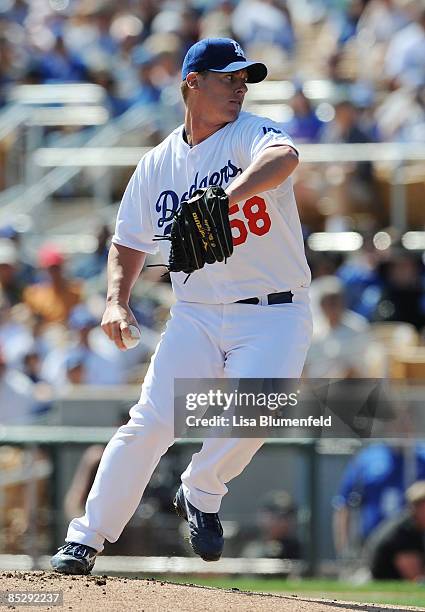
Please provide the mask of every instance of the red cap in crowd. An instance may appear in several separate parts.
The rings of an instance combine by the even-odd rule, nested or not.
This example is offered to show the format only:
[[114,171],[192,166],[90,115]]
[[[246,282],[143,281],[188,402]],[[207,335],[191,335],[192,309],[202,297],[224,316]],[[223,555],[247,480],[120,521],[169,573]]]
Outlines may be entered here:
[[39,263],[40,267],[44,268],[48,268],[52,266],[57,266],[63,264],[64,260],[62,253],[53,245],[44,245],[40,250],[38,254]]

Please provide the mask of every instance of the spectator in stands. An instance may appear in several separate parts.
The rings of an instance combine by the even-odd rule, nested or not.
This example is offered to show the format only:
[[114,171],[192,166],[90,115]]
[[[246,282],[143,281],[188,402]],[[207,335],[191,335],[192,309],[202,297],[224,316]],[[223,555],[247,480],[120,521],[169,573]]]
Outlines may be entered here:
[[[359,123],[359,116],[358,109],[351,100],[343,99],[335,103],[335,116],[334,120],[327,124],[322,133],[322,142],[326,143],[347,143],[347,144],[371,142],[371,136],[363,131]],[[371,175],[370,162],[361,162],[359,170],[364,178],[368,180]]]
[[383,252],[376,249],[373,243],[373,237],[370,235],[365,235],[363,244],[360,250],[348,256],[346,260],[340,265],[336,273],[338,277],[342,282],[345,290],[346,304],[349,309],[361,315],[370,321],[373,317],[381,292],[381,279],[378,271],[378,267],[380,260],[383,256]]
[[417,9],[414,21],[399,31],[392,39],[386,54],[384,68],[385,74],[389,80],[394,81],[398,84],[414,88],[425,84],[425,10],[422,5],[421,10]]
[[213,6],[211,10],[202,15],[200,23],[200,31],[199,38],[203,39],[214,36],[219,37],[225,37],[234,39],[235,35],[232,28],[232,15],[236,5],[230,0],[219,0],[215,6]]
[[425,579],[425,480],[421,480],[414,483],[406,492],[406,497],[409,504],[407,511],[393,520],[387,522],[372,536],[368,545],[372,577],[376,580],[405,580],[423,583]]
[[425,140],[425,83],[416,88],[406,87],[396,88],[384,98],[383,102],[378,107],[375,112],[378,129],[382,139],[386,141],[409,142],[417,142],[423,143]]
[[69,51],[66,47],[62,36],[57,36],[55,43],[52,49],[43,54],[41,58],[37,61],[37,66],[42,79],[45,83],[52,83],[57,82],[61,83],[70,82],[77,82],[86,81],[88,77],[88,71],[86,66],[80,57],[75,53]]
[[14,244],[11,240],[3,239],[0,238],[0,287],[3,297],[8,303],[11,306],[21,302],[22,296],[23,286],[19,279],[18,270],[19,261],[18,260],[18,254]]
[[351,548],[362,545],[366,540],[382,522],[399,514],[405,505],[405,492],[410,483],[425,478],[425,445],[420,445],[403,447],[382,443],[371,445],[360,451],[347,465],[340,485],[338,495],[333,499],[334,513],[334,540],[337,553],[343,555]]
[[[181,26],[177,32],[182,42],[182,56],[183,58],[189,48],[199,40],[199,11],[189,5],[186,5],[181,12]],[[214,36],[218,36],[215,33]]]
[[69,328],[77,333],[77,347],[83,357],[84,372],[83,383],[90,385],[117,385],[126,383],[132,367],[140,361],[146,350],[142,343],[130,351],[122,352],[109,342],[100,329],[99,322],[84,305],[78,305],[71,313],[69,320]]
[[340,12],[338,17],[334,22],[337,43],[339,47],[343,46],[352,38],[356,35],[359,22],[369,0],[349,0],[348,5],[344,10]]
[[335,105],[335,117],[333,121],[327,124],[322,134],[322,142],[327,143],[364,143],[372,141],[370,136],[361,129],[358,119],[358,110],[351,100],[346,98],[337,101]]
[[232,17],[232,28],[237,38],[245,48],[255,44],[271,45],[284,50],[287,54],[291,55],[295,48],[295,35],[290,12],[284,0],[241,0],[237,5]]
[[180,87],[181,76],[180,72],[184,43],[180,36],[175,32],[158,32],[150,35],[143,43],[143,47],[146,52],[155,58],[150,77],[154,86],[160,93],[160,98],[161,104],[165,104],[172,116],[176,117],[176,123],[184,116],[184,105],[181,98],[178,94]]
[[111,232],[108,225],[104,224],[98,230],[96,236],[97,243],[96,250],[92,253],[86,255],[79,259],[74,269],[73,274],[76,278],[89,279],[97,276],[105,271],[108,255]]
[[258,518],[258,525],[260,532],[258,539],[246,545],[241,556],[264,558],[297,559],[302,559],[300,540],[296,534],[296,523],[297,509],[290,495],[285,491],[273,491],[266,498],[261,507]]
[[114,8],[106,6],[103,2],[80,2],[73,7],[72,16],[63,21],[60,28],[67,47],[71,52],[79,55],[90,64],[99,60],[101,61],[108,57],[112,57],[117,50],[118,44],[111,32],[112,21],[114,13],[119,13],[122,6]]
[[116,118],[125,112],[129,107],[129,102],[118,95],[118,87],[115,79],[109,70],[105,69],[99,69],[90,71],[89,80],[105,89],[107,101],[106,105],[111,118]]
[[86,379],[86,369],[85,365],[86,359],[86,353],[78,347],[70,350],[66,357],[64,365],[65,369],[65,382],[64,387],[66,391],[69,385],[80,385],[85,383]]
[[358,21],[357,30],[362,33],[362,38],[367,40],[374,45],[382,43],[387,44],[399,30],[407,25],[408,21],[408,17],[405,11],[396,0],[369,0]]
[[327,60],[325,71],[325,75],[326,77],[334,87],[336,91],[342,95],[347,92],[347,88],[354,81],[345,74],[343,67],[343,60],[344,56],[342,51],[339,49],[330,54]]
[[29,10],[28,2],[25,0],[14,0],[13,2],[5,3],[4,7],[6,10],[2,11],[4,18],[11,22],[15,22],[23,25],[28,16]]
[[343,261],[343,256],[338,253],[313,251],[306,245],[306,253],[307,259],[312,275],[312,279],[314,279],[325,276],[332,276],[336,274]]
[[33,344],[33,336],[25,321],[21,320],[18,315],[22,308],[20,305],[13,307],[10,306],[6,298],[4,297],[0,287],[0,344],[3,356],[8,365],[19,369],[23,352]]
[[[132,63],[132,57],[134,50],[140,43],[140,33],[136,33],[133,28],[123,34],[119,39],[119,48],[117,52],[105,62],[101,62],[99,69],[108,72],[116,85],[113,92],[118,96],[118,99],[128,102],[135,93],[135,82],[137,79],[135,68]],[[143,23],[134,15],[131,16],[139,21],[139,28],[143,29]]]
[[171,89],[180,83],[181,76],[180,73],[184,46],[181,39],[174,33],[160,33],[153,34],[146,39],[143,44],[147,51],[156,58],[155,66],[153,72],[153,78],[156,85],[163,91],[167,87]]
[[46,245],[39,251],[39,265],[41,269],[47,273],[48,278],[44,281],[26,288],[23,294],[23,301],[35,315],[39,315],[47,323],[65,322],[67,319],[72,308],[78,304],[81,300],[81,286],[73,280],[67,279],[64,274],[64,258],[57,248],[50,245]]
[[26,250],[24,242],[25,233],[18,231],[13,225],[10,224],[0,227],[0,242],[4,239],[10,240],[15,247],[18,261],[18,277],[20,282],[24,285],[31,284],[36,281],[36,272],[34,267],[31,262],[31,256]]
[[301,142],[312,143],[319,142],[320,138],[320,134],[324,124],[317,116],[313,107],[310,101],[303,92],[302,88],[298,88],[295,94],[291,99],[290,104],[293,111],[293,117],[285,126],[286,131],[293,137],[296,142],[303,143]]
[[74,340],[65,347],[61,346],[49,353],[43,363],[42,374],[44,378],[58,389],[65,385],[67,381],[73,384],[102,385],[117,385],[126,383],[131,373],[132,368],[146,355],[146,346],[141,342],[137,347],[130,351],[122,352],[109,342],[100,329],[98,320],[85,304],[79,304],[71,311],[68,322],[69,328],[74,335]]
[[367,360],[368,346],[370,342],[369,327],[367,320],[355,313],[346,309],[343,286],[340,280],[332,276],[324,276],[313,281],[311,289],[313,316],[313,340],[307,358],[304,374],[311,378],[338,378],[367,376],[368,367]]
[[410,323],[419,331],[425,326],[425,280],[424,267],[420,259],[413,253],[402,249],[394,250],[390,259],[381,265],[380,274],[382,279],[380,297],[373,318],[377,321],[398,321]]
[[21,425],[30,424],[33,420],[37,402],[34,397],[34,386],[31,380],[22,373],[7,366],[4,356],[0,349],[0,424],[5,425]]
[[98,50],[99,49],[109,56],[114,55],[118,49],[118,44],[116,39],[111,32],[111,27],[114,16],[117,11],[116,10],[112,3],[105,3],[105,5],[98,8],[92,15],[91,22],[95,25],[97,32],[96,41]]
[[34,383],[38,383],[43,382],[41,375],[41,357],[40,353],[37,349],[37,345],[34,343],[33,345],[28,347],[24,352],[22,356],[22,370],[25,375]]
[[18,75],[16,70],[14,52],[12,45],[4,33],[0,33],[0,107],[4,106],[7,102],[8,94],[11,87],[14,83]]
[[6,319],[0,315],[0,343],[3,347],[8,363],[26,374],[35,383],[45,381],[40,373],[41,362],[56,343],[62,341],[64,330],[62,326],[47,327],[41,318],[33,314],[22,304],[11,309]]
[[131,104],[144,106],[154,104],[159,102],[161,94],[161,91],[154,82],[153,77],[153,72],[157,62],[158,57],[152,54],[141,45],[134,50],[133,57],[133,63],[137,68],[139,81],[137,90],[131,101]]
[[[379,214],[380,210],[377,198],[372,163],[368,161],[364,161],[345,166],[346,175],[344,181],[340,186],[338,193],[341,200],[340,207],[346,214],[359,209],[370,214]],[[321,139],[322,143],[342,143],[351,144],[372,142],[372,136],[364,132],[360,124],[358,109],[351,100],[345,98],[335,103],[335,118],[323,128]]]
[[84,304],[80,304],[71,310],[69,318],[67,322],[70,332],[76,334],[76,337],[71,339],[66,345],[62,343],[48,352],[43,362],[41,372],[42,377],[57,389],[66,388],[68,383],[73,384],[82,384],[86,382],[86,363],[89,351],[88,347],[90,331],[97,325],[97,320],[91,313]]

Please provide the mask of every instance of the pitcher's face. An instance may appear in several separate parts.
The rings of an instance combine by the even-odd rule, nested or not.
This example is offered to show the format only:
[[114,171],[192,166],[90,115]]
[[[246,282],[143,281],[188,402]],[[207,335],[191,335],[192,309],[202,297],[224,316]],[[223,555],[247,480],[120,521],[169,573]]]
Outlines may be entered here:
[[201,113],[201,118],[205,118],[208,123],[225,124],[236,120],[241,110],[247,88],[246,82],[248,77],[246,68],[235,72],[223,73],[208,71],[204,73],[198,73],[197,106]]

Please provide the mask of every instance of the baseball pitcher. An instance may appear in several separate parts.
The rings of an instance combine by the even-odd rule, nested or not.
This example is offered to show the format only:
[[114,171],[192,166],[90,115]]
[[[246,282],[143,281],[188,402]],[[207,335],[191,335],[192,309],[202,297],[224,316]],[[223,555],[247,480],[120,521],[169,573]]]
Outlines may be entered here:
[[[65,542],[52,559],[52,568],[66,574],[88,574],[106,540],[115,542],[136,509],[158,461],[174,441],[173,394],[174,378],[293,378],[300,377],[311,338],[312,327],[308,293],[310,274],[304,252],[302,233],[290,176],[299,163],[296,147],[277,122],[241,111],[248,84],[261,82],[268,74],[264,64],[248,60],[237,42],[224,38],[210,38],[199,41],[188,50],[182,66],[182,93],[186,108],[185,122],[141,159],[124,193],[109,254],[107,303],[102,323],[103,331],[122,350],[131,342],[130,327],[138,325],[128,305],[131,291],[142,269],[146,255],[160,252],[170,274],[177,301],[151,361],[137,404],[131,408],[129,423],[120,427],[105,449],[83,516],[72,519]],[[206,439],[183,474],[174,502],[176,512],[188,522],[193,551],[206,561],[219,560],[223,549],[223,533],[218,513],[228,482],[241,473],[265,440],[261,439]]]

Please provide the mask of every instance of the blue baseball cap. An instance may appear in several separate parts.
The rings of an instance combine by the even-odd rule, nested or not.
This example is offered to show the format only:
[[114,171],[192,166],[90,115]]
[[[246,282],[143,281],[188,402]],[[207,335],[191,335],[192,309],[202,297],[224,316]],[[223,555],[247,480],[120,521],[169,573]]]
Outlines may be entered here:
[[207,38],[199,41],[189,48],[183,62],[182,71],[182,81],[186,80],[187,75],[191,72],[202,72],[207,70],[215,72],[234,72],[243,69],[247,69],[249,83],[257,83],[265,79],[267,75],[267,68],[263,63],[250,61],[246,59],[245,55],[240,45],[234,40],[227,38]]

